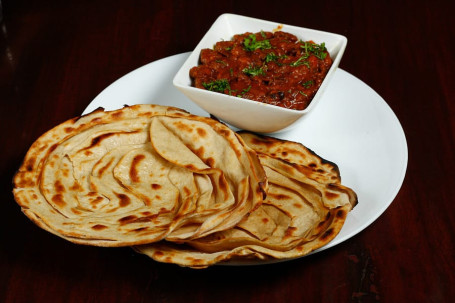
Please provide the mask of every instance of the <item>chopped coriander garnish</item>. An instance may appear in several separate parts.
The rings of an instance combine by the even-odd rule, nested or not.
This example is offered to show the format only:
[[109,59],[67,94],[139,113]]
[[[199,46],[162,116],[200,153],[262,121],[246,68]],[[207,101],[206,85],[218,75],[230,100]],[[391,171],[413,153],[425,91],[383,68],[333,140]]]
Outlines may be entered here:
[[305,86],[303,87],[308,88],[314,84],[313,80],[309,80],[307,81],[303,83],[302,82],[302,86]]
[[306,97],[308,97],[308,95],[301,91],[299,91],[300,94]]
[[276,61],[279,57],[272,52],[271,52],[267,54],[265,60],[266,63],[273,61]]
[[251,85],[247,87],[248,88],[243,89],[241,93],[236,96],[238,97],[243,97],[244,94],[248,92],[251,88]]
[[221,80],[217,80],[207,83],[202,83],[202,84],[206,90],[217,92],[224,93],[225,90],[228,90],[230,95],[231,91],[231,90],[229,82],[227,79],[219,79]]
[[320,44],[316,44],[311,42],[303,42],[303,45],[300,46],[304,49],[305,49],[305,52],[309,57],[310,53],[317,57],[318,59],[323,60],[326,58],[327,54],[326,52],[327,50],[324,42]]
[[308,67],[309,69],[310,67],[309,62],[305,60],[309,58],[308,57],[307,55],[304,55],[302,56],[294,62],[289,65],[296,67],[294,66],[297,66],[304,65]]
[[281,65],[281,63],[277,62],[280,59],[284,59],[288,57],[288,56],[284,55],[278,56],[274,54],[276,53],[272,52],[271,52],[266,55],[265,62],[266,63],[273,62],[271,61],[278,63],[276,64]]
[[250,34],[249,36],[245,38],[243,43],[244,45],[245,50],[249,51],[253,51],[259,49],[270,49],[271,47],[270,41],[268,40],[257,41],[256,38],[255,34]]
[[258,67],[250,66],[248,67],[243,69],[242,72],[249,76],[253,77],[256,76],[261,75],[265,75],[265,70],[264,72],[263,67]]
[[216,62],[222,64],[226,66],[228,64],[222,60],[216,60]]

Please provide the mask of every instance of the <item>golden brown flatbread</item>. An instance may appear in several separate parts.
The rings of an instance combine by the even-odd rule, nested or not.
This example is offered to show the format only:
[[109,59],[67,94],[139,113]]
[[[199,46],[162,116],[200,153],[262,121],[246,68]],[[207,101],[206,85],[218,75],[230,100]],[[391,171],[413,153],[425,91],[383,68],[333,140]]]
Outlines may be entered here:
[[31,147],[14,179],[14,196],[26,216],[42,228],[74,243],[102,246],[123,246],[150,243],[167,238],[173,241],[186,241],[231,228],[237,224],[246,214],[259,207],[267,190],[266,176],[255,152],[243,143],[237,134],[221,123],[209,118],[195,116],[176,108],[154,105],[135,105],[112,111],[97,110],[93,113],[64,122],[41,136]]
[[163,241],[154,244],[135,247],[136,250],[147,255],[156,260],[196,268],[201,268],[231,259],[268,259],[272,258],[279,259],[293,258],[305,255],[329,243],[340,232],[348,213],[357,204],[357,197],[354,191],[340,184],[341,180],[338,168],[335,164],[324,160],[302,145],[297,143],[243,132],[240,134],[246,143],[258,152],[260,161],[264,167],[269,184],[269,188],[266,199],[260,207],[231,229],[217,232],[202,238],[186,241],[183,246]]

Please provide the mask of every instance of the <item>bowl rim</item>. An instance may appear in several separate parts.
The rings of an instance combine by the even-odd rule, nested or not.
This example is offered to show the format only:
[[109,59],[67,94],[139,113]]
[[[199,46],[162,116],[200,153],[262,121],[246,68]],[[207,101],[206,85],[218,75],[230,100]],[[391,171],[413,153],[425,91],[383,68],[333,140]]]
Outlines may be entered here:
[[[320,98],[328,83],[338,67],[347,45],[347,38],[341,34],[309,28],[296,26],[274,21],[230,13],[223,13],[217,17],[210,27],[199,41],[194,49],[190,52],[188,57],[176,73],[173,79],[173,85],[183,92],[185,91],[194,92],[200,94],[205,94],[209,97],[215,94],[218,99],[221,94],[225,100],[235,100],[238,102],[249,103],[253,105],[263,106],[270,109],[291,114],[298,114],[302,115],[312,110]],[[335,47],[336,55],[333,59],[332,65],[327,73],[318,90],[307,107],[301,110],[288,108],[239,97],[197,88],[191,85],[191,80],[189,76],[189,70],[194,66],[194,62],[195,56],[199,57],[201,49],[209,47],[205,44],[214,44],[222,39],[215,40],[209,39],[209,35],[218,23],[225,21],[226,18],[242,20],[250,22],[254,22],[268,24],[277,30],[288,31],[290,29],[294,31],[302,31],[314,34],[320,34],[330,36],[338,39]],[[190,84],[188,84],[188,79],[190,79]],[[332,50],[331,56],[334,55]]]

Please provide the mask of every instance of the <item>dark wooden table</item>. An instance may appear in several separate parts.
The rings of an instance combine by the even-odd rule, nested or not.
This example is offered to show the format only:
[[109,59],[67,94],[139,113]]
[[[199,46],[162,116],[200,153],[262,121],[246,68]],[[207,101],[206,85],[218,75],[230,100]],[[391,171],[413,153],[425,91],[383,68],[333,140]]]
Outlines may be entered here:
[[[0,302],[376,302],[452,302],[455,294],[454,230],[455,186],[455,39],[454,5],[452,1],[279,1],[267,4],[262,1],[97,1],[45,1],[3,0],[3,16],[0,35],[0,195]],[[348,46],[340,67],[364,81],[384,98],[400,120],[406,135],[409,151],[408,169],[402,188],[389,208],[369,227],[349,240],[318,254],[292,261],[273,265],[246,267],[214,267],[203,270],[194,270],[155,262],[126,248],[102,248],[74,245],[38,228],[23,215],[13,198],[11,180],[31,143],[41,134],[55,125],[80,114],[99,92],[121,76],[147,63],[172,55],[192,50],[218,16],[227,12],[343,34],[349,39]]]

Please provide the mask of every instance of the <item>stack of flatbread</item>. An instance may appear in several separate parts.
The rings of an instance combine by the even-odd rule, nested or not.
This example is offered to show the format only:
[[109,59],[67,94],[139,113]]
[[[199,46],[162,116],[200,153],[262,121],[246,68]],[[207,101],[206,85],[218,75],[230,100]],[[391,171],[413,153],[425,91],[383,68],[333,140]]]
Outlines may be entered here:
[[355,192],[341,184],[340,175],[336,165],[322,159],[299,143],[275,139],[246,132],[236,133],[224,124],[211,118],[196,116],[177,108],[154,105],[135,105],[112,111],[97,110],[90,114],[64,122],[42,135],[30,148],[21,167],[14,178],[14,195],[24,214],[43,229],[74,243],[109,247],[130,246],[156,260],[200,269],[219,262],[293,258],[305,255],[331,241],[341,229],[348,213],[358,203]]

